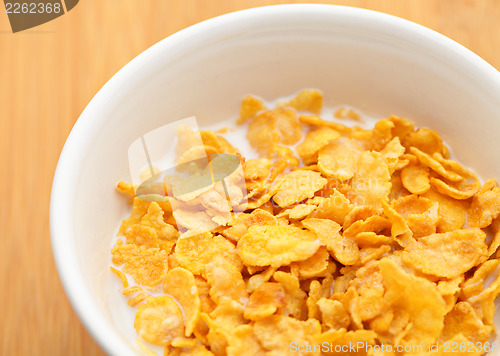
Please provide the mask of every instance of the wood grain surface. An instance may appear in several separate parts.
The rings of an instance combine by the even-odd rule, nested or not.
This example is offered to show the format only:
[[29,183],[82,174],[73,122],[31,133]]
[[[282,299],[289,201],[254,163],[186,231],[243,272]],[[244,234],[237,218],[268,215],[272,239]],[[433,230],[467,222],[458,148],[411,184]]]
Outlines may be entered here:
[[[0,188],[0,289],[0,355],[102,355],[102,351],[82,326],[64,294],[55,266],[51,250],[49,228],[49,202],[52,179],[60,152],[71,129],[81,112],[101,86],[123,66],[138,54],[165,37],[183,28],[209,18],[232,11],[259,6],[293,1],[238,0],[81,0],[75,9],[53,21],[32,29],[13,34],[2,5],[0,16]],[[354,0],[350,1],[321,1],[377,10],[409,19],[442,33],[464,45],[500,70],[500,0]]]

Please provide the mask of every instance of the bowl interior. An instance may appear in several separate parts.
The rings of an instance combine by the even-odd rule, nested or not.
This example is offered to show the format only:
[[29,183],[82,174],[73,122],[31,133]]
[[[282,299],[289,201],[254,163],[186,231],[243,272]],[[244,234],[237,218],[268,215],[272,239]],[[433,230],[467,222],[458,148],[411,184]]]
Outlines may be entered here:
[[129,209],[125,200],[113,190],[117,182],[130,180],[127,152],[129,145],[141,135],[172,121],[195,115],[200,126],[237,117],[240,99],[249,92],[271,100],[294,93],[303,88],[317,88],[323,91],[325,106],[351,105],[374,117],[382,118],[391,114],[408,117],[420,127],[430,127],[441,133],[459,160],[476,170],[483,178],[500,177],[500,144],[496,136],[500,129],[500,76],[493,68],[457,44],[427,29],[394,17],[360,9],[319,5],[288,5],[249,10],[216,18],[192,27],[166,39],[139,56],[115,76],[95,97],[79,119],[63,151],[54,182],[51,211],[51,224],[55,257],[68,295],[86,326],[109,353],[125,355],[141,352],[135,345],[136,336],[126,302],[119,292],[120,284],[109,274],[110,246],[120,221]]

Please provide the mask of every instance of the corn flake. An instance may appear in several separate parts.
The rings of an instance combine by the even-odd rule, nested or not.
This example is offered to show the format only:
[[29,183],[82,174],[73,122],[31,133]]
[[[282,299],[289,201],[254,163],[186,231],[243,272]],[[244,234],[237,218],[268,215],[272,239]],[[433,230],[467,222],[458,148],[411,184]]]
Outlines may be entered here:
[[380,271],[383,277],[383,284],[386,290],[384,297],[385,301],[394,308],[394,314],[399,313],[406,314],[408,318],[407,324],[409,328],[406,333],[399,337],[398,343],[403,345],[410,344],[423,345],[424,347],[435,342],[439,336],[444,326],[445,304],[435,285],[431,282],[423,278],[414,276],[406,273],[393,262],[389,259],[385,258],[379,262]]
[[297,143],[302,137],[302,129],[301,125],[298,120],[295,110],[283,108],[278,108],[274,110],[276,117],[277,123],[277,127],[281,135],[281,139],[280,142],[285,145],[293,145]]
[[408,245],[402,255],[402,260],[408,265],[423,273],[440,277],[453,278],[467,271],[478,264],[483,257],[487,255],[487,247],[485,243],[486,234],[482,230],[475,228],[470,229],[462,229],[444,233],[438,233],[423,237],[416,242]]
[[391,189],[391,178],[388,166],[384,158],[380,153],[372,151],[373,152],[363,152],[358,162],[356,173],[351,184],[353,197],[352,201],[357,205],[368,205],[378,207],[381,205],[381,201],[388,201],[389,194]]
[[152,344],[165,346],[170,344],[173,340],[184,335],[183,317],[180,309],[173,299],[168,296],[161,296],[159,297],[151,297],[147,299],[146,303],[140,304],[137,310],[134,326],[139,336]]
[[402,169],[401,174],[401,180],[403,185],[407,190],[413,194],[418,194],[418,195],[426,193],[430,188],[429,169],[424,166],[410,165]]
[[256,209],[249,214],[243,213],[238,216],[237,217],[234,222],[230,223],[232,226],[224,230],[222,233],[225,237],[234,241],[238,241],[242,236],[246,234],[250,226],[259,225],[259,226],[266,225],[278,225],[278,221],[276,217],[270,213],[264,210],[260,209]]
[[175,252],[177,260],[182,267],[190,271],[195,275],[205,275],[205,266],[214,259],[219,256],[225,259],[239,271],[242,269],[242,264],[240,259],[233,244],[220,236],[213,236],[209,231],[199,235],[182,238],[178,242],[175,248]]
[[237,326],[231,336],[228,340],[228,346],[226,350],[228,356],[264,356],[265,353],[254,333],[253,326],[248,324],[244,325]]
[[206,264],[205,268],[206,272],[207,280],[210,286],[210,295],[215,302],[218,302],[219,298],[224,297],[230,298],[241,304],[245,304],[248,299],[248,295],[246,291],[246,287],[239,269],[225,259],[218,257]]
[[303,142],[296,147],[296,151],[299,156],[304,162],[305,164],[309,164],[317,162],[318,158],[318,153],[322,148],[326,146],[333,141],[340,139],[340,133],[333,129],[327,127],[323,127],[312,131],[307,134]]
[[359,249],[354,239],[344,236],[339,233],[341,226],[331,220],[311,218],[302,221],[302,223],[306,228],[315,233],[321,242],[332,256],[334,258],[341,263],[345,265],[351,265],[355,263],[359,256]]
[[272,199],[281,207],[286,207],[299,202],[305,199],[313,197],[315,192],[324,187],[327,182],[327,180],[321,176],[318,172],[299,170],[282,175],[275,183],[277,192]]
[[283,307],[286,305],[285,296],[285,291],[282,285],[278,283],[266,282],[260,285],[251,295],[245,308],[244,315],[245,318],[251,320],[259,320],[267,317],[275,313],[278,309]]
[[330,329],[335,329],[348,328],[351,321],[348,313],[344,305],[340,301],[322,298],[317,303],[321,313],[321,317],[324,324]]
[[303,261],[299,262],[295,262],[290,265],[293,266],[297,266],[299,274],[299,278],[304,279],[308,279],[321,276],[327,271],[329,259],[329,254],[327,250],[323,245],[316,252],[316,253],[309,258]]
[[312,336],[320,333],[321,329],[319,322],[315,319],[310,319],[306,321],[302,321],[283,315],[273,315],[264,319],[256,321],[254,327],[254,333],[261,344],[267,351],[274,351],[274,355],[294,355],[295,353],[291,351],[290,344],[294,342],[305,347],[314,343]]
[[280,140],[280,135],[276,126],[276,117],[272,111],[264,111],[256,116],[250,123],[248,128],[247,137],[250,144],[253,147],[261,154],[266,155],[272,155],[272,151],[274,147]]
[[[345,225],[345,221],[353,209],[355,208],[349,200],[341,193],[338,190],[334,189],[333,193],[327,198],[322,198],[319,202],[318,207],[308,216],[309,218],[328,219],[332,220],[337,223]],[[320,196],[315,198],[321,198]]]
[[175,298],[175,299],[181,306],[184,313],[185,335],[187,338],[191,335],[199,319],[201,310],[201,303],[193,274],[189,271],[183,268],[177,267],[168,272],[163,283],[163,291]]
[[[268,281],[273,275],[276,271],[277,269],[273,267],[269,267],[266,269],[261,273],[252,275],[247,281],[247,292],[250,293],[254,292],[260,285]],[[249,266],[247,266],[248,270]]]
[[439,219],[437,227],[437,232],[447,232],[462,228],[466,221],[467,204],[463,201],[454,199],[448,196],[441,194],[433,189],[431,189],[422,196],[433,202],[438,202],[438,211]]
[[421,128],[416,131],[410,133],[406,135],[403,143],[406,148],[415,147],[421,151],[427,154],[431,155],[435,153],[439,153],[444,155],[448,152],[446,148],[443,144],[441,137],[433,130],[426,128]]
[[355,140],[347,138],[340,138],[340,139],[329,144],[319,150],[318,157],[318,167],[324,176],[336,178],[342,181],[347,180],[353,177],[355,173],[356,166],[362,151],[362,146]]
[[259,112],[267,109],[262,100],[256,98],[249,95],[244,98],[241,103],[240,113],[240,117],[237,121],[237,124],[243,124],[249,120],[255,117]]
[[500,188],[496,186],[496,181],[493,188],[481,191],[473,197],[471,205],[467,211],[467,215],[469,226],[483,228],[489,226],[495,218],[497,218],[500,214]]
[[291,226],[251,226],[246,234],[238,241],[237,248],[239,254],[242,260],[245,264],[256,266],[268,266],[279,267],[295,261],[303,261],[310,257],[318,250],[320,243],[315,234],[297,227]]
[[468,302],[459,302],[454,307],[445,317],[444,322],[444,328],[440,337],[443,341],[447,341],[459,334],[461,334],[475,344],[478,343],[484,344],[489,341],[492,330],[492,328],[484,325],[480,318],[476,314],[473,307]]
[[284,308],[284,314],[292,316],[300,320],[305,320],[307,317],[308,310],[307,312],[306,302],[307,294],[301,289],[299,279],[295,276],[289,273],[281,271],[276,271],[273,276],[274,280],[282,285],[285,291],[285,300],[286,304]]
[[285,104],[291,106],[297,110],[302,111],[308,111],[316,114],[320,112],[322,107],[322,101],[323,97],[322,93],[316,90],[302,90],[298,95]]
[[168,268],[168,257],[166,252],[157,248],[149,248],[132,244],[117,244],[112,250],[112,262],[118,266],[123,265],[122,270],[126,273],[131,274],[136,283],[147,286],[154,286],[161,283],[167,272]]

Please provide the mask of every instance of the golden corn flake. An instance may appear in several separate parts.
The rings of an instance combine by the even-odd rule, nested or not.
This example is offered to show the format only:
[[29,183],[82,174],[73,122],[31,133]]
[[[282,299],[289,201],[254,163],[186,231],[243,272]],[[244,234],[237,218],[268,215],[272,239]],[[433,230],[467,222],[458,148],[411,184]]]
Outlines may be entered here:
[[144,245],[146,247],[157,247],[169,253],[174,246],[179,233],[175,227],[165,222],[163,218],[164,212],[156,202],[152,202],[149,206],[148,211],[141,219],[140,223],[131,225],[129,229],[125,233],[128,244]]
[[435,204],[423,213],[419,214],[409,214],[407,218],[407,222],[408,226],[412,232],[414,238],[418,240],[421,237],[430,235],[436,232],[439,221],[438,208],[438,204]]
[[389,168],[390,173],[393,174],[397,170],[399,170],[405,167],[409,164],[409,160],[400,158],[405,152],[405,148],[401,145],[400,140],[397,136],[387,143],[387,144],[380,152],[385,159]]
[[135,224],[140,223],[141,219],[147,213],[149,206],[151,202],[143,200],[137,197],[133,198],[132,211],[130,217],[122,222],[119,231],[119,235],[123,235]]
[[[249,96],[242,100],[238,124],[248,123],[247,138],[257,157],[245,160],[238,149],[222,136],[227,130],[195,132],[186,126],[179,126],[175,156],[184,176],[148,187],[157,193],[157,201],[148,201],[138,198],[133,184],[120,182],[115,189],[129,197],[133,212],[120,224],[120,239],[112,249],[112,262],[121,269],[111,268],[123,284],[121,291],[129,306],[137,309],[134,325],[138,333],[137,345],[147,353],[152,353],[147,343],[164,346],[164,355],[232,356],[325,355],[446,355],[445,343],[457,343],[459,354],[482,354],[495,332],[495,301],[500,292],[500,189],[493,178],[481,185],[475,173],[450,158],[450,153],[439,134],[428,128],[415,129],[411,121],[395,116],[379,120],[371,130],[321,118],[322,94],[315,90],[304,90],[291,100],[268,110],[261,99]],[[227,181],[210,187],[199,183],[213,176],[214,166],[188,161],[206,157],[209,153],[237,155],[242,168],[240,174],[230,176]],[[335,119],[363,120],[353,109],[343,107],[334,114]],[[222,159],[214,158],[211,163],[223,170],[228,164]],[[421,347],[421,353],[407,349],[395,352],[397,346]],[[392,347],[392,351],[380,349],[381,344]],[[147,171],[141,176],[147,180],[152,172]],[[171,189],[174,197],[163,197]],[[466,353],[460,345],[469,346]]]
[[344,107],[339,109],[334,113],[334,117],[338,119],[349,119],[353,120],[362,121],[360,116],[357,112],[352,109]]
[[356,271],[356,276],[349,284],[347,294],[349,298],[346,297],[345,303],[352,316],[353,322],[361,328],[361,322],[374,318],[383,312],[386,308],[386,304],[383,298],[385,292],[383,284],[383,279],[378,266],[378,262],[366,264]]
[[232,335],[228,340],[228,346],[226,350],[228,356],[264,356],[265,352],[255,335],[253,326],[248,324],[242,325],[236,327]]
[[436,178],[431,178],[430,182],[433,187],[439,192],[443,194],[447,195],[455,199],[463,200],[471,197],[478,192],[480,188],[480,184],[478,179],[471,171],[468,177],[463,177],[462,181],[456,182],[447,182],[444,180]]
[[281,207],[286,207],[299,202],[305,199],[313,197],[314,193],[324,187],[327,182],[327,180],[321,176],[318,172],[299,170],[283,175],[275,182],[277,192],[272,199]]
[[407,245],[401,257],[403,261],[408,265],[423,273],[440,277],[453,278],[467,271],[478,264],[487,254],[487,247],[485,242],[486,234],[478,228],[462,229],[444,233],[438,233],[423,237],[417,242]]
[[180,207],[175,209],[174,215],[178,228],[184,228],[191,236],[194,234],[199,234],[205,231],[211,230],[220,225],[217,222],[213,221],[211,216],[209,215],[207,211],[200,211],[196,209],[192,209]]
[[388,245],[383,245],[379,247],[365,247],[361,249],[360,248],[360,253],[359,264],[364,265],[372,261],[378,260],[392,250],[392,247]]
[[375,215],[379,215],[382,209],[373,207],[374,206],[363,205],[365,206],[353,206],[352,208],[345,217],[345,221],[341,224],[344,230],[349,228],[352,224],[359,220],[365,220]]
[[408,148],[411,147],[415,147],[421,151],[430,155],[435,153],[439,153],[444,155],[447,151],[446,147],[443,144],[441,137],[434,131],[430,129],[425,128],[421,128],[405,136],[403,143],[404,146]]
[[423,278],[414,276],[406,273],[393,262],[390,259],[386,258],[379,262],[380,271],[383,277],[383,283],[386,290],[384,297],[387,304],[392,306],[395,314],[406,314],[408,319],[407,324],[409,328],[406,333],[399,338],[399,344],[413,344],[426,346],[435,342],[439,336],[444,326],[445,304],[435,285],[431,282]]
[[466,222],[467,204],[463,201],[454,199],[448,196],[438,193],[435,189],[431,189],[422,196],[434,202],[438,202],[438,211],[439,219],[437,229],[438,232],[447,232],[462,228]]
[[251,146],[255,148],[260,154],[267,155],[271,155],[273,148],[280,140],[280,135],[276,126],[276,118],[272,111],[264,111],[258,115],[250,122],[247,134],[247,138]]
[[305,347],[314,343],[312,336],[321,333],[321,327],[317,319],[310,319],[306,321],[302,321],[283,315],[273,315],[264,319],[256,321],[254,325],[254,333],[261,344],[267,351],[273,351],[277,355],[292,355],[297,354],[291,351],[290,345],[292,342]]
[[[186,125],[180,125],[177,129],[177,143],[175,151],[178,162],[182,162],[179,158],[186,153],[190,149],[194,147],[199,147],[199,146],[203,147],[203,143],[201,139],[200,133],[194,131]],[[204,156],[200,156],[195,158],[200,158]]]
[[339,233],[341,226],[331,220],[311,218],[302,221],[302,223],[306,228],[315,233],[321,242],[335,259],[345,265],[351,265],[356,262],[359,256],[359,249],[354,239],[344,236]]
[[131,183],[119,182],[117,185],[117,190],[126,195],[131,197],[131,198],[135,197],[135,188],[133,184]]
[[319,320],[321,315],[319,307],[317,303],[322,297],[322,287],[320,282],[316,280],[312,280],[309,285],[308,297],[306,301],[306,305],[308,310],[308,319],[314,318]]
[[333,193],[327,198],[322,198],[319,202],[318,207],[307,217],[311,218],[328,219],[332,220],[338,224],[346,224],[344,222],[349,214],[353,209],[353,206],[349,200],[341,193],[338,190],[334,189]]
[[276,217],[270,213],[264,210],[260,209],[256,209],[249,214],[243,213],[236,217],[235,221],[230,223],[232,226],[224,230],[222,233],[225,237],[232,240],[237,241],[244,235],[246,234],[250,226],[259,225],[278,225],[278,221]]
[[457,301],[459,295],[460,289],[460,285],[464,280],[463,274],[451,280],[442,280],[437,283],[437,288],[442,297],[445,302],[446,306],[446,311],[447,313],[451,311],[455,305]]
[[127,278],[125,274],[119,270],[111,266],[110,267],[110,271],[114,273],[122,282],[123,289],[124,288],[128,288],[129,284]]
[[304,162],[304,163],[309,164],[317,162],[318,157],[318,153],[322,148],[326,146],[330,143],[340,138],[340,133],[333,129],[327,127],[323,127],[312,131],[307,134],[303,142],[296,147],[296,151],[299,156]]
[[244,166],[245,179],[250,180],[255,180],[267,177],[270,173],[270,169],[274,163],[270,160],[265,158],[259,159],[253,159],[245,161]]
[[318,116],[300,115],[298,120],[302,123],[312,126],[325,127],[331,128],[341,133],[349,133],[353,130],[351,128],[343,124],[338,123],[327,120],[323,120]]
[[217,304],[220,297],[227,297],[232,299],[241,304],[245,304],[248,299],[248,295],[246,291],[246,287],[239,269],[224,258],[215,257],[215,259],[205,265],[207,280],[211,287],[210,291],[210,295]]
[[248,231],[238,242],[237,247],[238,253],[245,264],[256,266],[268,266],[279,267],[295,261],[303,261],[310,257],[319,249],[320,242],[315,234],[297,227],[291,226],[251,226]]
[[149,206],[147,214],[142,217],[141,221],[141,225],[146,226],[153,228],[156,232],[159,239],[164,240],[171,240],[175,239],[179,236],[179,232],[171,225],[164,222],[164,212],[156,202],[152,202]]
[[423,194],[427,192],[430,188],[429,170],[426,166],[409,165],[401,170],[401,180],[404,187],[410,192],[414,194]]
[[358,139],[363,145],[366,150],[372,150],[379,151],[383,149],[392,138],[392,130],[395,125],[391,120],[387,119],[382,119],[375,124],[373,130],[366,130],[360,129],[354,130],[350,135],[351,139],[352,138]]
[[367,231],[369,232],[359,232],[353,237],[355,242],[357,243],[359,247],[377,247],[381,245],[388,245],[392,240],[391,236],[380,235],[375,232]]
[[159,297],[151,297],[147,299],[146,303],[140,304],[137,310],[134,326],[139,336],[152,344],[165,346],[170,344],[173,340],[184,335],[183,317],[180,308],[172,298],[168,296],[161,296]]
[[238,120],[237,119],[237,124],[242,124],[255,117],[259,112],[267,109],[262,100],[256,98],[249,95],[245,97],[242,101],[240,111],[240,116]]
[[495,184],[493,188],[482,191],[482,190],[474,196],[470,207],[467,211],[467,215],[469,226],[483,228],[489,226],[495,218],[500,215],[500,188]]
[[300,111],[308,111],[316,114],[320,112],[322,108],[322,101],[323,97],[322,93],[316,90],[302,90],[299,94],[287,103],[286,104]]
[[[273,267],[269,267],[263,271],[262,272],[262,273],[252,275],[246,282],[247,284],[247,292],[250,293],[254,292],[260,285],[268,281],[273,275],[276,272],[277,268]],[[247,269],[251,268],[247,265]]]
[[283,307],[286,305],[285,298],[285,291],[282,285],[278,283],[267,282],[260,285],[251,295],[246,305],[244,313],[244,317],[250,320],[257,320],[265,318],[275,313],[278,309]]
[[447,341],[451,339],[456,335],[461,334],[474,343],[480,343],[484,345],[489,339],[492,331],[492,327],[484,325],[480,318],[476,314],[473,307],[467,302],[459,302],[454,307],[445,317],[444,322],[444,328],[440,337],[443,341]]
[[276,271],[273,276],[274,280],[282,285],[285,291],[285,301],[284,314],[292,316],[300,320],[306,320],[308,311],[307,309],[306,302],[307,295],[305,291],[301,289],[300,283],[298,278],[290,273],[288,273],[281,271]]
[[400,117],[393,115],[391,115],[388,119],[393,125],[392,130],[391,128],[391,133],[393,137],[397,137],[401,140],[399,141],[403,143],[407,135],[414,131],[414,125],[412,122],[405,118]]
[[389,194],[391,189],[391,178],[387,164],[385,160],[381,154],[377,152],[372,151],[370,152],[363,152],[359,159],[355,175],[352,181],[352,186],[353,202],[357,205],[368,205],[377,207],[381,205],[381,201],[388,201]]
[[355,140],[347,138],[340,138],[340,139],[330,143],[319,150],[318,157],[318,167],[323,175],[326,177],[331,177],[336,178],[342,181],[347,180],[353,177],[356,171],[356,166],[363,149],[361,145]]
[[213,148],[216,152],[214,153],[235,153],[236,150],[224,139],[221,137],[216,135],[213,131],[207,130],[203,130],[199,132],[204,146]]
[[316,253],[309,258],[303,261],[299,262],[295,262],[291,264],[292,268],[295,265],[298,269],[300,279],[310,279],[310,278],[322,276],[326,271],[328,267],[329,256],[330,256],[327,250],[323,245],[316,252]]
[[345,330],[349,326],[351,321],[347,310],[344,305],[340,302],[336,300],[321,298],[317,303],[320,310],[323,322],[327,328],[336,330],[337,329],[345,328]]
[[[210,285],[208,283],[203,277],[199,276],[195,276],[195,282],[198,293],[200,299],[201,313],[209,313],[214,310],[216,306],[214,302],[211,298],[209,294],[210,289]],[[197,326],[200,326],[199,322]]]
[[133,297],[129,299],[127,303],[128,305],[133,307],[137,305],[146,299],[150,296],[149,294],[144,292],[140,292],[140,293]]
[[242,264],[240,259],[233,244],[221,236],[212,236],[211,232],[207,232],[202,234],[179,239],[175,248],[175,253],[177,257],[177,260],[181,266],[196,275],[205,275],[205,266],[214,259],[219,256],[228,261],[231,265],[235,266],[237,270],[241,270]]
[[343,234],[345,237],[349,237],[353,238],[359,234],[359,233],[366,232],[384,233],[385,232],[390,231],[392,225],[390,221],[386,217],[375,215],[370,217],[365,220],[359,220],[350,225],[347,229],[344,230]]
[[392,223],[391,230],[391,236],[401,247],[405,247],[410,244],[414,242],[413,234],[408,225],[406,220],[391,206],[385,202],[382,202],[384,213]]
[[295,110],[283,108],[278,108],[274,110],[276,117],[277,123],[277,127],[280,133],[281,137],[280,142],[285,145],[293,145],[297,143],[302,137],[302,128],[297,118],[297,115]]
[[149,248],[132,244],[117,244],[112,250],[112,262],[116,265],[121,266],[123,264],[122,271],[131,275],[136,283],[146,286],[154,286],[162,282],[168,270],[168,257],[166,252],[157,248]]
[[168,272],[163,283],[163,291],[175,298],[175,299],[181,306],[184,313],[185,335],[187,338],[191,335],[199,319],[201,310],[201,304],[194,276],[191,272],[185,269],[179,267],[173,269]]
[[456,182],[460,182],[464,178],[457,173],[447,169],[442,165],[442,163],[435,159],[435,157],[427,154],[421,151],[415,147],[410,147],[410,152],[417,157],[419,161],[422,165],[427,167],[444,178],[449,181]]
[[277,216],[285,216],[286,216],[291,220],[299,220],[304,218],[317,208],[317,206],[313,205],[303,204],[299,204],[290,209],[285,210],[282,214]]

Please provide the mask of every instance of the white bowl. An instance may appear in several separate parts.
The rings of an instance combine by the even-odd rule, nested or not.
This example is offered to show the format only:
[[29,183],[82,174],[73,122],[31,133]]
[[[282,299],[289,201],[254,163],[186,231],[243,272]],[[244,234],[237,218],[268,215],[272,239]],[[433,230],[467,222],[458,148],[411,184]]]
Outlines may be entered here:
[[325,93],[325,105],[351,105],[372,116],[381,118],[392,113],[413,119],[418,126],[431,127],[441,133],[463,163],[472,167],[483,177],[500,177],[500,142],[497,134],[500,130],[500,74],[482,59],[452,40],[419,25],[385,14],[349,7],[325,5],[280,5],[241,11],[218,17],[190,27],[165,39],[138,56],[115,75],[94,97],[76,123],[65,145],[56,170],[51,199],[51,230],[54,255],[63,284],[73,306],[92,335],[108,353],[123,356],[140,353],[130,315],[123,310],[125,302],[118,291],[119,283],[109,277],[110,245],[119,223],[128,208],[114,190],[115,183],[129,178],[127,148],[140,135],[171,121],[195,115],[201,126],[237,116],[242,96],[252,92],[270,100],[291,94],[302,88],[318,88]]

